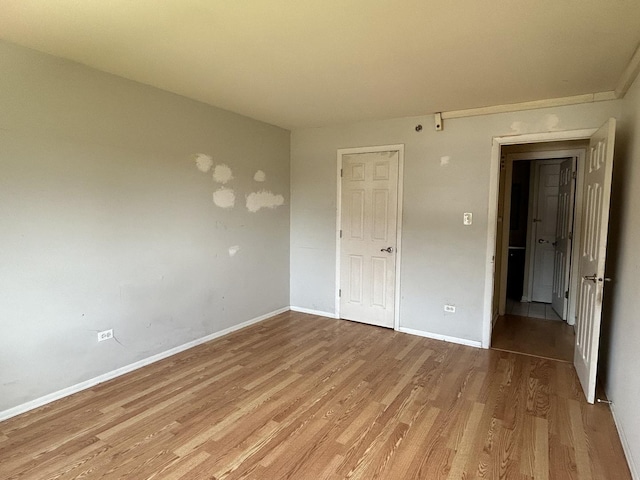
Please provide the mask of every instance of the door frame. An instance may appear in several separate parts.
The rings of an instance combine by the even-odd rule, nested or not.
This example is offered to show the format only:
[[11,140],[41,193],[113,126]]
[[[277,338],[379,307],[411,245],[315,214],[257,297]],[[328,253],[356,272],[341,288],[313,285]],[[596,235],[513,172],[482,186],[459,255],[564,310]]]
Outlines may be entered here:
[[397,151],[398,155],[397,215],[396,220],[396,257],[394,303],[394,323],[393,330],[399,331],[400,295],[400,279],[402,244],[401,242],[402,226],[403,190],[404,144],[396,144],[392,145],[385,145],[337,149],[337,200],[336,223],[336,271],[335,294],[335,307],[336,317],[340,318],[341,259],[341,240],[340,236],[342,207],[342,180],[343,156],[351,154]]
[[[486,349],[490,348],[493,323],[493,296],[495,285],[495,261],[497,238],[499,232],[498,215],[501,150],[502,146],[521,144],[576,140],[587,140],[596,132],[597,128],[548,132],[528,134],[501,136],[493,137],[490,170],[488,208],[486,261],[485,272],[485,286],[483,308],[483,318],[482,347]],[[576,188],[581,188],[579,183]]]
[[[505,167],[504,203],[502,219],[502,231],[498,232],[502,237],[502,251],[495,254],[501,255],[501,271],[499,277],[499,299],[498,314],[503,316],[506,312],[506,304],[508,257],[508,243],[510,227],[511,199],[511,186],[513,171],[513,161],[541,161],[572,157],[576,159],[577,177],[575,199],[573,208],[575,212],[581,204],[582,196],[583,167],[586,156],[586,148],[574,148],[570,149],[547,150],[534,152],[514,153],[507,154],[505,158]],[[527,240],[524,279],[523,300],[526,296],[530,302],[532,283],[531,259],[533,239],[531,225],[531,196],[530,196]],[[571,309],[571,302],[575,297],[575,293],[577,289],[577,281],[574,274],[570,279],[569,292],[569,308],[566,321],[570,325],[575,324],[575,303]],[[572,244],[576,244],[580,236],[580,225],[581,219],[574,216],[574,223]],[[573,266],[577,260],[572,247],[571,260]],[[530,184],[530,195],[534,184],[534,174],[532,174]]]

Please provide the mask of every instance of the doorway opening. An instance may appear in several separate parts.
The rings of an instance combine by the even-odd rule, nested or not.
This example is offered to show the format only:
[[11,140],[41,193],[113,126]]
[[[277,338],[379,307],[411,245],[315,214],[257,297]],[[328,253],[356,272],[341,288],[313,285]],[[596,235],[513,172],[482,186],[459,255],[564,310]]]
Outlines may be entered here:
[[576,275],[572,268],[576,263],[573,246],[577,236],[575,208],[580,201],[578,185],[588,143],[585,139],[573,141],[512,145],[502,147],[498,205],[496,260],[496,280],[494,286],[494,326],[492,334],[492,348],[569,362],[573,361],[575,336],[572,326],[575,322]]
[[551,132],[493,138],[489,195],[489,228],[487,234],[487,266],[485,272],[485,288],[483,322],[483,347],[489,348],[495,319],[504,307],[501,293],[504,280],[502,254],[504,245],[502,232],[498,220],[504,214],[499,205],[501,151],[507,145],[521,145],[533,143],[568,141],[589,139],[587,158],[577,158],[577,173],[572,242],[577,246],[571,250],[567,279],[569,290],[567,294],[568,321],[575,319],[576,324],[573,363],[588,403],[594,403],[595,397],[604,286],[609,279],[605,277],[605,270],[615,139],[616,119],[610,118],[598,129]]

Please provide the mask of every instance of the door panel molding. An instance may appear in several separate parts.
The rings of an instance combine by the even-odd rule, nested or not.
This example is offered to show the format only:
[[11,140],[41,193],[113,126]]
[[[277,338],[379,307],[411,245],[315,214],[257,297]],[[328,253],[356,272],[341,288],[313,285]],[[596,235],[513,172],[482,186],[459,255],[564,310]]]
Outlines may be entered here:
[[[342,219],[342,180],[343,156],[347,155],[364,153],[397,152],[398,156],[397,215],[395,242],[396,246],[395,251],[396,264],[395,273],[394,318],[393,329],[398,331],[400,327],[399,322],[401,284],[400,280],[401,276],[402,234],[403,183],[404,151],[404,144],[372,146],[337,149],[337,170],[336,174],[337,196],[336,231],[336,266],[335,289],[335,306],[336,318],[340,318],[341,250],[341,239],[340,234]],[[385,170],[381,168],[375,171],[376,177],[385,177]]]

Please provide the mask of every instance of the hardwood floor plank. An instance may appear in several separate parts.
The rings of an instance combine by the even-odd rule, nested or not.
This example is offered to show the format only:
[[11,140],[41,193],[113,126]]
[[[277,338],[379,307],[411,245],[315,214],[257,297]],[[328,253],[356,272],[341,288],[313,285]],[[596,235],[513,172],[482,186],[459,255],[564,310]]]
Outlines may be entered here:
[[455,457],[447,478],[451,480],[463,478],[464,470],[470,456],[472,447],[480,421],[484,411],[485,405],[480,403],[475,403],[472,407],[471,411],[466,423],[460,443],[457,445]]
[[[524,477],[535,478],[535,468],[536,456],[538,453],[536,450],[536,417],[528,414],[524,417],[522,430],[520,450],[520,472]],[[548,455],[546,451],[544,455]]]
[[387,393],[381,401],[382,404],[388,405],[392,403],[400,392],[405,388],[408,383],[412,382],[414,376],[426,360],[430,356],[432,352],[426,349],[419,357],[414,360],[412,364],[405,366],[407,370],[400,372],[400,378],[396,384]]
[[549,478],[549,460],[548,456],[549,448],[549,441],[547,424],[548,424],[547,420],[540,418],[535,418],[535,434],[534,457],[534,469],[533,476],[537,479],[545,480]]
[[569,400],[569,412],[573,439],[573,443],[576,460],[576,464],[579,478],[586,480],[590,480],[593,478],[591,473],[590,458],[588,452],[587,443],[584,426],[583,427],[579,403],[573,400]]
[[381,413],[384,408],[382,404],[370,401],[357,417],[348,425],[340,433],[336,440],[336,441],[345,446],[351,444],[355,438],[361,434],[363,430],[375,420]]
[[104,440],[119,433],[124,430],[131,427],[164,410],[173,408],[175,404],[184,402],[196,392],[217,381],[240,370],[241,366],[235,366],[205,381],[197,383],[193,386],[184,389],[179,393],[171,392],[171,395],[165,395],[167,398],[156,404],[147,408],[137,406],[132,415],[127,415],[127,419],[99,432],[97,436]]
[[418,411],[410,424],[410,428],[395,456],[393,456],[388,464],[387,472],[392,472],[400,478],[406,479],[415,478],[410,475],[410,471],[416,463],[416,459],[422,459],[424,452],[422,446],[429,433],[432,429],[441,411],[434,407],[427,407],[426,405]]
[[0,423],[0,479],[212,479],[217,480],[314,479],[413,480],[491,478],[511,480],[600,479],[630,480],[630,475],[608,406],[586,404],[572,364],[499,351],[489,351],[441,342],[356,323],[288,312],[266,321],[196,347],[90,389]]
[[178,459],[157,472],[149,476],[147,480],[159,479],[166,480],[178,480],[185,476],[191,477],[192,473],[196,467],[209,458],[209,454],[206,452],[199,452],[193,455]]

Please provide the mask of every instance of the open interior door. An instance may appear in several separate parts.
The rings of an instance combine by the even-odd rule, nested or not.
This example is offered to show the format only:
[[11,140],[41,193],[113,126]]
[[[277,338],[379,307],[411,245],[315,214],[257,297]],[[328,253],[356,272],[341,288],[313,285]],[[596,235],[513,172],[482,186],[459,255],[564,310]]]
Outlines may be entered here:
[[569,280],[571,264],[571,250],[576,177],[575,172],[576,159],[572,157],[563,161],[560,165],[559,189],[558,194],[556,237],[554,244],[555,249],[554,272],[552,295],[552,308],[563,320],[567,320]]
[[591,137],[584,179],[584,202],[582,215],[579,269],[580,280],[577,302],[576,343],[574,353],[574,364],[588,402],[594,404],[595,397],[598,356],[602,308],[605,279],[605,266],[613,160],[616,121],[612,118]]

